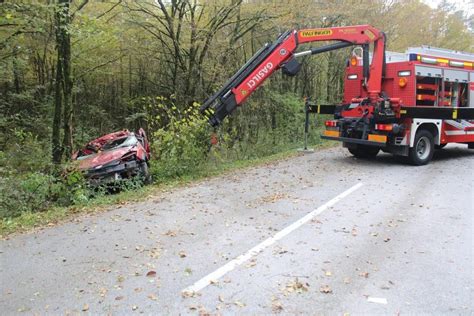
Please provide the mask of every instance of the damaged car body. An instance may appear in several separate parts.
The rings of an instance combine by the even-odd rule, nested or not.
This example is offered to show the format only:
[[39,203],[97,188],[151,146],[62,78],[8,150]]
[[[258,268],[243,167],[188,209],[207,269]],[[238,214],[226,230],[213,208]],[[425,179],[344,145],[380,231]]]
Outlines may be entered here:
[[82,148],[73,154],[72,159],[78,161],[78,168],[83,171],[85,176],[91,185],[100,185],[118,181],[124,179],[129,179],[138,176],[142,178],[145,183],[149,183],[151,179],[148,167],[150,156],[150,147],[144,130],[141,127],[136,133],[124,130],[108,134],[91,141]]

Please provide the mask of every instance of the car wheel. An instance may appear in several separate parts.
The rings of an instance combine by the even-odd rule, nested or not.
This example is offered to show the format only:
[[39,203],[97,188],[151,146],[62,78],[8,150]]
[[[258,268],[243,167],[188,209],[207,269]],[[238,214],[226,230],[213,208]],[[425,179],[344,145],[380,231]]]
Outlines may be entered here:
[[414,145],[409,151],[409,159],[411,164],[419,166],[420,165],[425,165],[430,162],[433,156],[434,152],[434,137],[429,131],[425,130],[418,130],[415,137]]
[[380,148],[372,146],[356,145],[356,147],[352,148],[348,148],[348,151],[354,156],[358,158],[367,158],[365,159],[377,157],[376,156],[380,149]]
[[148,164],[147,162],[143,162],[140,166],[140,176],[143,180],[145,184],[150,184],[152,179],[148,168]]

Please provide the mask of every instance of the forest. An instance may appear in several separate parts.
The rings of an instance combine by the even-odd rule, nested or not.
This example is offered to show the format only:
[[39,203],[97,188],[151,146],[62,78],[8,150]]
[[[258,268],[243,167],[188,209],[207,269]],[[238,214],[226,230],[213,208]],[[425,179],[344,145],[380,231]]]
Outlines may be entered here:
[[[386,32],[389,51],[403,52],[409,47],[424,45],[474,52],[474,18],[445,0],[435,9],[420,0],[339,0],[335,1],[301,0],[52,0],[11,1],[0,1],[0,161],[0,218],[6,220],[27,213],[41,212],[50,208],[85,204],[94,197],[81,174],[71,161],[72,153],[93,138],[118,130],[145,128],[151,143],[151,172],[156,183],[207,172],[221,164],[263,157],[301,146],[304,126],[303,98],[308,97],[322,103],[334,104],[341,100],[344,67],[352,48],[302,58],[302,70],[292,78],[277,73],[218,129],[211,128],[198,110],[200,104],[226,81],[260,48],[286,30],[303,28],[370,24]],[[317,128],[311,128],[310,143],[316,146],[321,144]],[[211,146],[209,135],[217,132],[219,143]],[[125,190],[132,190],[137,186],[132,182]]]

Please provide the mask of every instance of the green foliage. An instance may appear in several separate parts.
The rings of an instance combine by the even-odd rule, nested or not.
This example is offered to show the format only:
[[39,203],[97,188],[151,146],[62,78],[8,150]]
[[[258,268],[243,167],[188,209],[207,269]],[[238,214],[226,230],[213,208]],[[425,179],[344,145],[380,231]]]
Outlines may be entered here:
[[0,218],[6,218],[15,217],[27,212],[41,212],[53,206],[69,206],[74,204],[83,203],[88,200],[89,192],[81,173],[73,170],[74,171],[63,171],[63,174],[59,177],[41,172],[33,172],[25,173],[18,177],[0,177],[0,189],[2,193],[0,197]]
[[163,103],[158,103],[157,107],[163,111],[163,116],[156,116],[156,120],[162,120],[167,122],[167,124],[153,133],[152,153],[153,151],[152,170],[153,175],[157,180],[176,177],[191,173],[202,164],[206,161],[208,150],[209,152],[209,137],[207,120],[199,112],[199,104],[195,103],[183,111],[181,111],[172,103],[168,106]]
[[14,217],[26,212],[41,212],[52,206],[66,206],[86,202],[90,194],[81,172],[72,165],[60,166],[53,166],[50,162],[49,157],[50,149],[46,142],[40,141],[29,132],[21,130],[13,130],[6,147],[0,153],[0,218]]

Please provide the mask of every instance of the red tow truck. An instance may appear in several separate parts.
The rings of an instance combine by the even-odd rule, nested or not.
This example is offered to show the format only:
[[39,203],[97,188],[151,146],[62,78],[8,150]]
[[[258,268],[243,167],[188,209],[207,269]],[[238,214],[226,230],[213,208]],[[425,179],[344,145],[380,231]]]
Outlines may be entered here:
[[[301,68],[298,57],[317,54],[350,46],[356,46],[346,68],[344,100],[342,104],[321,106],[314,104],[307,106],[308,111],[324,114],[334,114],[334,119],[325,122],[326,130],[322,138],[340,141],[354,156],[367,158],[375,157],[380,150],[407,157],[413,165],[424,165],[430,161],[436,148],[440,148],[451,142],[467,144],[469,148],[474,148],[474,54],[425,47],[409,49],[406,55],[388,53],[385,49],[386,37],[384,33],[369,25],[352,26],[285,31],[274,43],[268,43],[260,50],[218,91],[204,102],[201,111],[207,115],[211,125],[216,126],[240,105],[272,74],[280,68],[286,75],[295,76]],[[299,45],[320,41],[337,41],[331,44],[298,52]]]

